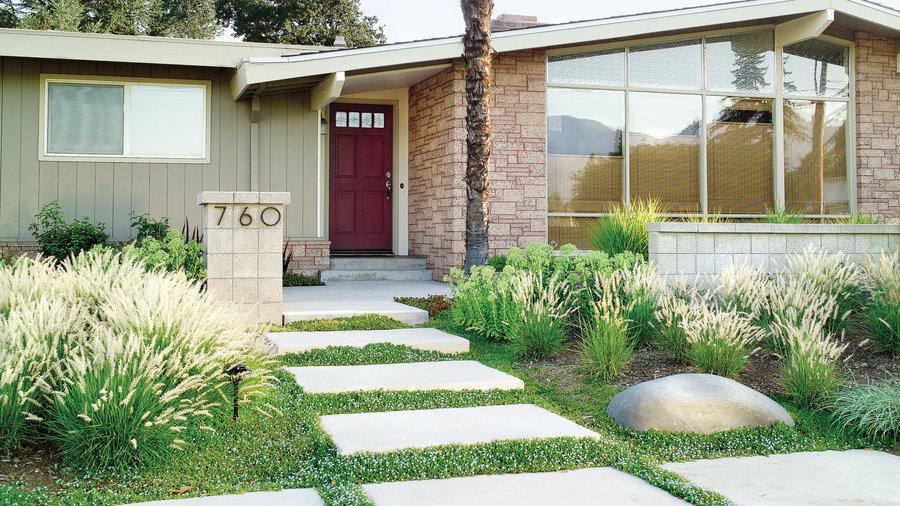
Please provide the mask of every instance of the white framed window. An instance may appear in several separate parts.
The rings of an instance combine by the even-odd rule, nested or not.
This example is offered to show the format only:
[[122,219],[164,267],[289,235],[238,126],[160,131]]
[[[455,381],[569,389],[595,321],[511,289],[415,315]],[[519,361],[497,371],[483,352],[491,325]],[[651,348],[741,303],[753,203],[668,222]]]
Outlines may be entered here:
[[40,159],[45,160],[107,161],[117,159],[151,162],[209,163],[210,81],[57,76],[42,76]]

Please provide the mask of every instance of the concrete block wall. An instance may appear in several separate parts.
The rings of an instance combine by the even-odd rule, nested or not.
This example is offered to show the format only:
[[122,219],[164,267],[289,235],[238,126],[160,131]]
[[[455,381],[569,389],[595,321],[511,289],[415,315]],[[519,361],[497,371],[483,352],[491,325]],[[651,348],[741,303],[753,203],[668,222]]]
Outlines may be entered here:
[[773,273],[784,264],[786,255],[803,252],[806,247],[813,246],[832,252],[844,251],[855,261],[864,261],[867,255],[879,255],[882,251],[891,252],[900,250],[900,225],[778,224],[752,223],[705,223],[664,222],[648,224],[649,240],[649,257],[660,274],[690,280],[699,275],[717,275],[728,265],[745,264],[761,267]]

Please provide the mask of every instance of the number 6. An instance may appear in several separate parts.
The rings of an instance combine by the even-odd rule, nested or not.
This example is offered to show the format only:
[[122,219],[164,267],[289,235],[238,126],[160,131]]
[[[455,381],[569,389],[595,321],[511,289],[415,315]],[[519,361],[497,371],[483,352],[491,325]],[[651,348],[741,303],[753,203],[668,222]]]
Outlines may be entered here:
[[251,225],[253,221],[253,219],[251,215],[247,213],[250,207],[245,207],[239,219],[240,224],[245,227]]

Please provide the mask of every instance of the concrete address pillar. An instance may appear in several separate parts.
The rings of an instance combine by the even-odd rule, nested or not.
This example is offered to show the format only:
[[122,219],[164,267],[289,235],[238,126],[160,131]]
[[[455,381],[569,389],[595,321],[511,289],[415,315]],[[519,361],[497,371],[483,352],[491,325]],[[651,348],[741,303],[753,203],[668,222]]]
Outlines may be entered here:
[[232,192],[206,191],[198,194],[197,201],[202,208],[202,216],[209,292],[251,319],[260,323],[282,323],[282,254],[284,231],[284,206],[290,202],[290,192]]

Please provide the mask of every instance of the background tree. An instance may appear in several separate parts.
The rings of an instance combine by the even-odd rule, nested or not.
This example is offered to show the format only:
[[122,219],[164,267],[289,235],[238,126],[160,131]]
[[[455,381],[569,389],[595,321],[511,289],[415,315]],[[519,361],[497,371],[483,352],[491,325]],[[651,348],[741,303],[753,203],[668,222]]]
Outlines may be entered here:
[[466,248],[464,266],[467,271],[473,266],[487,264],[489,248],[487,208],[489,183],[488,168],[492,142],[492,128],[490,114],[491,82],[492,78],[491,43],[491,21],[493,6],[493,0],[460,0],[465,26],[463,41],[463,60],[465,67],[467,154],[465,179],[467,194],[466,231],[465,242]]
[[337,36],[342,35],[349,47],[363,47],[384,43],[386,39],[382,26],[378,25],[377,17],[363,15],[359,0],[219,0],[217,4],[218,19],[224,25],[231,25],[235,34],[247,41],[311,45],[333,45]]

